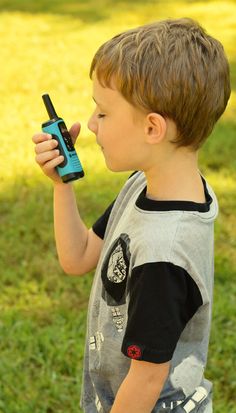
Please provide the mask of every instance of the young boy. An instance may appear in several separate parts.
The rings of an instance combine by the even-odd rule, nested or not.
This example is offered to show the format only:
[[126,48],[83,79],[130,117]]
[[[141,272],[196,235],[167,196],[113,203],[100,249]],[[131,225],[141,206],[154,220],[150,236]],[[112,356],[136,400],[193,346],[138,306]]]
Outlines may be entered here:
[[[61,265],[65,272],[81,275],[97,267],[89,304],[87,337],[85,354],[82,405],[84,412],[123,413],[212,412],[211,394],[213,385],[204,378],[210,329],[213,279],[213,228],[218,209],[215,195],[198,170],[198,150],[225,109],[230,93],[228,64],[221,44],[189,18],[157,22],[130,30],[114,37],[99,48],[92,62],[90,74],[93,81],[93,99],[97,104],[87,126],[95,135],[109,169],[113,171],[134,171],[115,200],[88,231],[78,213],[72,184],[63,184],[54,168],[64,160],[57,148],[57,142],[47,134],[39,133],[34,136],[36,160],[45,173],[54,183],[54,211],[56,244]],[[75,141],[79,132],[80,124],[75,124],[70,131]]]

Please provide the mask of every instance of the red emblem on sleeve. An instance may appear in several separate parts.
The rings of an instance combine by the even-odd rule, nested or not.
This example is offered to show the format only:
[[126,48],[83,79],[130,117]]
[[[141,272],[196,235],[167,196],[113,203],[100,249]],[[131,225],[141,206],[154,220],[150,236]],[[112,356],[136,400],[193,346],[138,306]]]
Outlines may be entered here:
[[139,346],[135,345],[130,345],[127,349],[127,353],[128,357],[129,357],[133,359],[140,359],[140,358],[142,354],[141,348]]

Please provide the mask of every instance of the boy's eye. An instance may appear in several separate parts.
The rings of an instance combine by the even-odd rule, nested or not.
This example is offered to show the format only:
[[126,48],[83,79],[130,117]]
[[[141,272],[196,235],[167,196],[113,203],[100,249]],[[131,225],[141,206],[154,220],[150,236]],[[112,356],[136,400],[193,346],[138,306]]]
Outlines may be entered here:
[[99,118],[101,118],[105,117],[105,114],[100,113],[96,116]]

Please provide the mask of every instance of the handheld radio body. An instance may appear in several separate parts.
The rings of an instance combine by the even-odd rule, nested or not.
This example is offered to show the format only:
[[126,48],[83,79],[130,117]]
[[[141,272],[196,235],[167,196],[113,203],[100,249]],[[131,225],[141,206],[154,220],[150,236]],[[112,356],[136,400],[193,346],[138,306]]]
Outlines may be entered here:
[[61,178],[64,183],[65,183],[84,177],[84,172],[77,154],[74,147],[71,137],[68,131],[64,121],[62,118],[58,117],[51,100],[48,94],[44,94],[42,97],[50,119],[42,124],[42,131],[52,135],[52,137],[58,141],[58,147],[60,154],[64,156],[64,159],[62,163],[56,167],[57,171]]

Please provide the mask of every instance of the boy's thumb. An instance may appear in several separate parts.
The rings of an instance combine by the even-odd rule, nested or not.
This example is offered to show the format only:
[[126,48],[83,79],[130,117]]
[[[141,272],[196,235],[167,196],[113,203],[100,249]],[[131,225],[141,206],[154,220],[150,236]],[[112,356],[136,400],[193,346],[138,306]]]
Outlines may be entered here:
[[78,122],[76,122],[76,124],[75,122],[69,130],[69,132],[72,138],[73,142],[75,142],[77,137],[78,137],[81,127],[80,123]]

